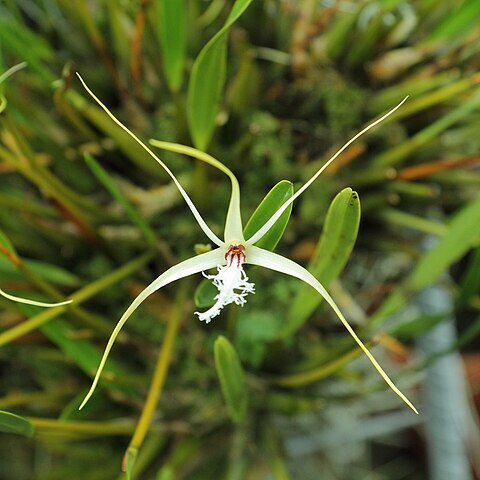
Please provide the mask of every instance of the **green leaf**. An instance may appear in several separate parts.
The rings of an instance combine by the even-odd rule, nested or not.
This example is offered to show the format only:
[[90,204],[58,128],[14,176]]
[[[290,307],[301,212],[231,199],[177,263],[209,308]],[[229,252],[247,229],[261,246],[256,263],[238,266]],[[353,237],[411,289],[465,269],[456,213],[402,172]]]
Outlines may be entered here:
[[[333,200],[328,210],[323,231],[316,248],[315,253],[308,266],[308,270],[327,288],[331,283],[342,271],[353,249],[358,233],[361,212],[358,194],[350,188],[345,188]],[[292,334],[304,323],[323,300],[320,295],[312,295],[311,288],[306,285],[302,285],[291,307],[286,321],[279,335],[280,338],[284,338]]]
[[461,290],[457,300],[457,305],[464,305],[476,294],[480,291],[480,247],[478,247],[473,254],[470,263],[463,276],[461,284]]
[[201,150],[206,150],[213,134],[215,127],[215,121],[226,78],[226,59],[227,33],[232,24],[239,18],[253,0],[237,0],[234,5],[225,24],[203,48],[196,59],[193,66],[188,89],[187,108],[187,114],[190,131],[194,145]]
[[427,37],[426,41],[437,41],[449,39],[455,41],[455,37],[462,33],[462,39],[472,27],[478,25],[478,20],[480,13],[480,2],[477,0],[464,0],[458,4],[458,8],[450,9],[448,15],[445,15],[443,19],[433,30]]
[[231,343],[224,337],[220,335],[215,342],[214,348],[215,362],[217,372],[220,382],[222,391],[230,417],[235,423],[240,424],[245,420],[248,402],[247,389],[244,373],[237,354]]
[[[102,354],[97,348],[88,341],[80,338],[76,338],[75,331],[63,319],[57,318],[45,324],[40,327],[41,332],[63,351],[66,356],[88,375],[92,375],[97,369],[101,359]],[[105,368],[101,383],[116,391],[124,393],[130,393],[134,390],[129,386],[125,385],[124,381],[128,375],[119,364],[112,359],[109,359]]]
[[[89,341],[78,337],[75,330],[67,322],[60,318],[55,318],[44,324],[39,327],[40,331],[64,353],[67,358],[75,364],[88,375],[93,375],[100,364],[102,353]],[[109,359],[104,369],[101,384],[113,390],[127,395],[131,394],[134,390],[132,386],[132,376],[128,374],[124,368],[113,359]],[[25,314],[32,318],[39,309],[33,306],[21,304],[19,307]]]
[[435,283],[448,268],[459,259],[478,242],[480,235],[480,196],[470,202],[454,215],[448,225],[446,234],[429,250],[421,257],[413,271],[396,291],[390,295],[370,320],[371,324],[376,324],[386,317],[391,315],[405,306],[411,295]]
[[[292,183],[286,180],[282,180],[273,187],[261,202],[248,221],[244,229],[244,235],[247,240],[255,234],[293,194],[293,187]],[[276,247],[282,236],[289,221],[293,205],[291,204],[263,238],[256,243],[256,246],[272,251]]]
[[[80,278],[68,271],[55,265],[35,260],[24,260],[23,262],[31,272],[53,284],[71,287],[75,287],[81,284]],[[21,271],[6,258],[0,255],[0,272],[3,280],[8,280],[13,281],[26,279],[24,273]]]
[[132,480],[132,473],[133,469],[138,453],[138,449],[136,448],[132,448],[130,447],[125,454],[123,468],[126,474],[127,480]]
[[32,437],[34,433],[34,426],[26,419],[17,415],[4,411],[0,411],[0,431],[7,433],[13,433],[28,437]]
[[84,157],[87,165],[98,179],[107,189],[113,197],[122,207],[128,216],[138,227],[142,233],[146,241],[150,246],[156,243],[155,235],[151,228],[139,214],[129,201],[125,197],[115,183],[107,171],[89,154],[85,152]]
[[8,237],[0,230],[0,245],[2,245],[7,251],[12,253],[13,255],[17,256],[17,253],[13,245],[10,241]]
[[416,268],[408,278],[406,284],[408,290],[418,291],[436,282],[440,277],[451,265],[462,257],[480,238],[480,196],[460,210],[454,217],[449,224],[447,234],[442,237],[435,246],[426,253],[418,263]]
[[390,334],[395,337],[401,337],[404,339],[414,338],[427,332],[447,317],[451,312],[446,312],[442,314],[432,315],[424,315],[401,324],[393,329]]
[[126,155],[131,162],[144,170],[155,178],[166,178],[166,174],[163,169],[159,168],[158,163],[136,142],[131,138],[129,134],[115,124],[107,114],[99,107],[89,102],[74,90],[70,89],[65,92],[65,97],[70,102],[74,109],[90,122],[106,136],[112,139],[117,147]]
[[194,301],[197,308],[208,308],[212,306],[215,302],[214,298],[218,293],[218,289],[207,279],[203,279],[198,286],[195,291],[194,296]]
[[[244,235],[247,240],[281,207],[281,205],[293,195],[293,187],[292,183],[286,180],[282,180],[274,186],[261,202],[248,221],[244,229]],[[289,221],[292,209],[291,204],[262,239],[257,242],[256,246],[272,251],[276,247],[282,236]],[[217,295],[218,291],[209,280],[205,279],[200,282],[194,294],[195,305],[199,308],[207,308],[212,306],[215,302],[214,297]]]
[[158,11],[159,27],[158,27],[160,43],[162,52],[162,59],[166,80],[171,91],[175,92],[179,90],[181,86],[185,62],[186,46],[185,23],[185,0],[157,0]]

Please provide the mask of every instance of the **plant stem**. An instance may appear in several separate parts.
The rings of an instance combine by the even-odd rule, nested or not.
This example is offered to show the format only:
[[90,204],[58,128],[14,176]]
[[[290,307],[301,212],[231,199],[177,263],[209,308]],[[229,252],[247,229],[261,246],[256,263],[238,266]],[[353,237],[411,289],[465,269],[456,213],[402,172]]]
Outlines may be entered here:
[[333,361],[321,366],[308,371],[278,377],[273,380],[273,383],[288,388],[297,388],[315,382],[332,374],[363,352],[360,348],[355,348],[341,357]]
[[173,347],[180,324],[182,316],[185,294],[185,288],[181,288],[177,298],[176,305],[168,322],[165,338],[158,357],[153,376],[145,404],[139,420],[125,456],[126,458],[132,452],[137,451],[141,446],[150,427],[154,413],[161,395],[171,361]]
[[129,435],[133,429],[133,425],[123,422],[98,422],[76,421],[65,421],[54,419],[31,417],[26,417],[30,423],[32,423],[36,429],[52,430],[59,431],[66,431],[69,433],[78,433],[104,435]]

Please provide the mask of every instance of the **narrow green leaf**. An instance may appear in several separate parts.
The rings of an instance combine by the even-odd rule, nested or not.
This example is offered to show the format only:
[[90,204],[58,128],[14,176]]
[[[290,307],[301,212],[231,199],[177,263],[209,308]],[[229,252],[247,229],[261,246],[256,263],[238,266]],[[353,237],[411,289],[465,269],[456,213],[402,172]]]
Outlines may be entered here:
[[203,279],[195,290],[194,297],[195,304],[197,308],[208,308],[212,306],[215,302],[214,298],[218,293],[217,288],[207,279]]
[[151,245],[155,244],[155,235],[148,224],[143,219],[132,205],[122,193],[108,173],[90,154],[85,153],[84,156],[87,165],[97,178],[103,184],[118,203],[122,206],[126,213],[132,221],[134,223],[138,226],[148,244]]
[[[437,139],[440,134],[459,121],[463,120],[480,106],[480,88],[473,90],[470,96],[450,110],[446,114],[427,126],[411,137],[398,145],[378,155],[373,161],[374,166],[378,171],[382,171],[381,167],[393,166],[399,164],[415,152],[432,141]],[[383,172],[382,174],[382,182],[384,179]]]
[[[271,189],[254,212],[248,221],[244,229],[244,235],[247,240],[255,234],[293,194],[293,187],[292,183],[286,180],[282,180]],[[272,251],[276,247],[282,236],[289,221],[293,205],[291,204],[263,238],[256,243],[256,246]]]
[[138,449],[136,448],[128,448],[127,452],[125,454],[123,468],[126,474],[127,480],[132,480],[132,473],[138,453]]
[[0,230],[0,245],[1,245],[9,252],[16,256],[17,256],[17,253],[13,245],[10,241],[8,237]]
[[390,333],[393,337],[400,337],[404,339],[415,338],[420,335],[425,333],[431,329],[446,318],[450,312],[445,312],[444,314],[430,315],[424,315],[401,324],[393,329]]
[[412,272],[397,290],[390,295],[370,320],[372,324],[378,323],[383,319],[404,307],[411,295],[435,283],[440,277],[452,264],[458,260],[471,248],[478,242],[480,234],[480,196],[470,202],[454,215],[448,225],[446,234],[429,250],[423,255]]
[[439,279],[442,274],[456,261],[460,259],[479,239],[480,235],[480,197],[478,197],[460,210],[453,218],[449,224],[447,234],[442,237],[434,247],[423,256],[412,273],[407,279],[406,286],[408,290],[418,291],[432,284]]
[[477,0],[464,0],[458,4],[457,8],[453,8],[433,30],[427,37],[427,41],[437,41],[449,39],[455,41],[455,39],[460,33],[463,39],[469,30],[478,24],[478,20],[480,15],[480,2]]
[[7,433],[13,433],[28,437],[32,437],[34,433],[34,426],[26,419],[17,415],[4,411],[0,411],[0,431]]
[[[42,325],[39,328],[43,334],[63,351],[67,358],[73,362],[88,375],[93,375],[98,367],[103,353],[87,340],[76,337],[76,331],[71,327],[61,318],[56,318]],[[109,359],[103,373],[102,384],[106,385],[113,390],[129,395],[134,391],[131,384],[132,376],[127,373],[124,368],[112,359]],[[33,317],[39,308],[23,304],[18,307],[29,316]]]
[[161,50],[162,50],[162,59],[166,80],[171,91],[175,92],[179,90],[181,86],[185,62],[186,46],[185,17],[185,0],[157,0],[159,25],[158,27]]
[[142,147],[133,140],[127,133],[117,126],[101,108],[89,102],[75,91],[71,89],[65,92],[65,97],[77,111],[97,128],[106,136],[112,139],[116,145],[126,156],[133,164],[137,165],[156,178],[165,178],[166,174]]
[[[87,374],[92,375],[97,369],[101,359],[102,353],[93,345],[88,340],[76,338],[75,331],[65,321],[57,318],[40,327],[40,330],[54,343],[63,351],[65,355]],[[104,370],[103,383],[113,390],[125,393],[131,393],[133,389],[125,384],[125,378],[130,377],[120,365],[110,358]]]
[[[327,213],[324,229],[317,245],[315,253],[307,269],[327,288],[331,283],[342,271],[351,253],[357,237],[361,213],[359,195],[350,188],[345,188],[333,200]],[[311,289],[306,285],[302,285],[291,307],[285,324],[279,334],[280,338],[284,338],[295,332],[308,318],[323,300],[319,295],[312,295]]]
[[217,372],[220,382],[222,391],[229,414],[233,421],[238,424],[242,423],[245,419],[248,401],[247,390],[244,373],[237,354],[231,343],[224,337],[220,335],[215,342],[214,348],[215,362]]
[[36,73],[42,81],[50,83],[56,79],[50,70],[45,65],[56,56],[53,49],[41,35],[21,24],[8,18],[6,15],[0,18],[0,40],[6,53],[11,53],[28,64],[31,71]]
[[[244,229],[244,235],[247,240],[276,212],[281,205],[293,195],[293,187],[292,183],[286,180],[282,180],[273,187],[261,202],[248,221]],[[291,204],[269,231],[256,245],[260,247],[271,251],[274,250],[281,238],[289,221],[292,209]],[[195,292],[194,298],[197,308],[207,308],[212,306],[215,302],[214,297],[217,295],[218,291],[209,280],[204,279],[200,283]]]
[[227,35],[230,26],[239,18],[253,0],[236,0],[226,23],[204,47],[199,54],[194,63],[192,70],[188,89],[187,108],[187,114],[190,131],[194,145],[201,150],[206,150],[213,134],[215,127],[215,120],[226,77],[226,57]]
[[[42,279],[54,284],[69,287],[78,287],[81,283],[80,278],[68,271],[55,265],[35,260],[24,260],[23,262],[28,269],[28,270],[42,278]],[[20,270],[5,257],[0,254],[0,273],[2,276],[2,280],[10,281],[25,280],[25,274]]]
[[473,253],[470,263],[463,276],[461,284],[461,290],[457,300],[457,305],[465,305],[475,294],[480,293],[480,247],[476,247],[478,248]]

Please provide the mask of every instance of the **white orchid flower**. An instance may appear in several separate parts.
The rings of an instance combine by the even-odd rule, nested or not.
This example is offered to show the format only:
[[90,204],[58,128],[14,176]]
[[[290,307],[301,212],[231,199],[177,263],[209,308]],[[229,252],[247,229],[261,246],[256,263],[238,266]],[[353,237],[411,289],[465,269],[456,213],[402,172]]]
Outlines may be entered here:
[[206,275],[218,290],[214,306],[204,312],[195,312],[201,321],[209,322],[220,313],[225,306],[232,303],[242,306],[246,303],[247,294],[254,292],[254,284],[249,281],[243,266],[247,264],[260,266],[298,278],[313,287],[329,304],[345,327],[389,386],[414,412],[418,413],[413,405],[391,380],[351,327],[332,298],[316,278],[304,268],[291,260],[275,253],[255,246],[273,226],[283,213],[352,142],[397,110],[406,99],[380,118],[369,125],[353,137],[332,157],[291,197],[285,202],[259,230],[248,239],[244,239],[240,208],[240,189],[236,177],[225,165],[207,154],[187,146],[155,141],[150,142],[155,146],[184,153],[210,164],[225,173],[230,178],[232,189],[227,215],[223,240],[218,237],[205,222],[187,193],[170,170],[160,158],[132,132],[116,118],[96,96],[77,73],[85,89],[114,122],[136,141],[152,158],[160,164],[174,182],[204,233],[216,247],[215,249],[188,259],[168,269],[143,290],[134,300],[117,323],[112,333],[90,389],[80,406],[80,410],[91,397],[98,383],[101,373],[114,342],[121,329],[130,316],[147,297],[161,288],[179,279],[217,267],[217,275]]

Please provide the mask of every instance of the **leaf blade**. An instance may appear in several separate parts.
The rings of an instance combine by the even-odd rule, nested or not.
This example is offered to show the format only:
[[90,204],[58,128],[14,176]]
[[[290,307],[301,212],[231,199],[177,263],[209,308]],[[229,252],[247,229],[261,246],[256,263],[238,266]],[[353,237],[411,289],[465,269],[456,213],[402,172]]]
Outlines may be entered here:
[[[327,288],[331,283],[342,271],[353,249],[358,233],[361,212],[358,194],[350,188],[345,188],[334,198],[327,212],[324,229],[319,239],[315,253],[308,267],[309,271]],[[323,300],[321,296],[312,296],[310,289],[307,285],[302,285],[291,307],[287,320],[279,334],[279,338],[284,338],[292,334],[304,323]]]
[[237,0],[234,5],[224,25],[203,48],[197,57],[192,68],[187,97],[187,117],[191,135],[195,147],[201,150],[206,150],[215,130],[215,119],[218,111],[218,107],[225,83],[226,77],[226,60],[227,34],[230,27],[244,12],[252,0]]
[[26,418],[4,411],[0,411],[0,431],[6,433],[12,433],[24,436],[31,438],[34,433],[34,427]]
[[240,424],[244,422],[246,415],[248,403],[248,399],[244,373],[237,354],[233,346],[224,336],[220,335],[216,340],[214,346],[215,365],[224,398],[230,417],[235,423]]

